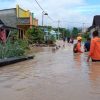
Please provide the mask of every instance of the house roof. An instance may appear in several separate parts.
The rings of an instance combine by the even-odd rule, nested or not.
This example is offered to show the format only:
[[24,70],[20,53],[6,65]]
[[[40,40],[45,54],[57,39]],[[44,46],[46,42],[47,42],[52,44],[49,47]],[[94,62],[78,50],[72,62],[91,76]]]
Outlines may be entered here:
[[17,22],[16,9],[12,8],[14,9],[10,9],[0,10],[0,18],[4,24],[5,25],[11,27],[17,28]]
[[92,26],[89,27],[88,30],[89,31],[97,26],[100,26],[100,15],[96,15],[95,17],[94,15]]
[[96,27],[94,26],[100,26],[100,15],[98,15],[94,16],[94,17],[92,26]]
[[0,18],[0,25],[4,25],[4,24]]
[[4,24],[0,18],[0,28],[4,26]]
[[3,27],[9,29],[7,28],[12,29],[18,29],[16,28],[5,25],[1,19],[0,20],[0,28],[2,28]]
[[94,26],[90,26],[88,29],[88,31],[89,31],[94,28]]

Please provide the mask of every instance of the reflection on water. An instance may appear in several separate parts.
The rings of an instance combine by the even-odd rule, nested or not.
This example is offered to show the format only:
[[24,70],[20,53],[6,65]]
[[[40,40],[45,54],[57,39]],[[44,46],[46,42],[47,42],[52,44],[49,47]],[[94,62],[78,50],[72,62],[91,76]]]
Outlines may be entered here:
[[72,45],[68,45],[64,48],[59,48],[58,50],[54,51],[53,52],[53,48],[48,47],[42,48],[36,47],[38,48],[32,48],[31,53],[35,53],[35,59],[7,66],[0,68],[0,100],[47,100],[99,100],[100,98],[100,63],[91,63],[93,62],[87,63],[86,61],[87,57],[87,53],[81,54],[73,54],[72,51]]
[[85,79],[89,82],[89,86],[91,87],[90,93],[92,93],[92,95],[97,94],[99,95],[100,93],[100,62],[91,62],[91,61],[88,63],[86,62],[88,53],[84,53],[84,54],[79,55],[81,54],[74,54],[73,58],[74,56],[75,68],[76,68],[80,70],[80,71],[84,73],[81,74],[85,75]]
[[74,66],[80,69],[81,67],[81,63],[82,63],[81,59],[81,55],[79,54],[73,54],[74,60],[72,61],[74,61],[76,66]]
[[89,66],[90,73],[89,74],[91,80],[96,81],[99,77],[100,79],[100,63],[96,62],[98,63],[95,62],[93,63]]
[[[93,86],[99,88],[100,90],[100,62],[96,62],[98,63],[95,62],[91,64],[90,63],[89,69],[90,73],[89,71],[89,78],[91,81]],[[99,92],[100,92],[100,91],[99,90]]]

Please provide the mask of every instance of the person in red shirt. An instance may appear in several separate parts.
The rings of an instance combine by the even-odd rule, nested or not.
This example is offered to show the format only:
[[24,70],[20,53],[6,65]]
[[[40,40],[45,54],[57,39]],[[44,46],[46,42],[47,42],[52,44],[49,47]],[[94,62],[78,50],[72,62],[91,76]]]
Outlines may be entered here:
[[93,34],[93,39],[91,41],[90,50],[87,61],[88,63],[90,59],[91,58],[93,62],[100,61],[100,39],[98,31],[94,31]]

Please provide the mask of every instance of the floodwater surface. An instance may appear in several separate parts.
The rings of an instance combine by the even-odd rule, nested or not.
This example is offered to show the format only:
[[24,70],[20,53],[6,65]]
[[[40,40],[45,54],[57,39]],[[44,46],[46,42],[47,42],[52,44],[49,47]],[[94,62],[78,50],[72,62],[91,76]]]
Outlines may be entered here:
[[91,62],[87,63],[86,61],[87,57],[87,53],[79,54],[73,54],[72,51],[72,47],[71,45],[67,45],[65,48],[61,48],[57,50],[56,51],[49,47],[41,48],[36,48],[35,51],[33,50],[35,54],[35,59],[22,62],[0,68],[0,100],[100,100],[100,63],[93,63]]

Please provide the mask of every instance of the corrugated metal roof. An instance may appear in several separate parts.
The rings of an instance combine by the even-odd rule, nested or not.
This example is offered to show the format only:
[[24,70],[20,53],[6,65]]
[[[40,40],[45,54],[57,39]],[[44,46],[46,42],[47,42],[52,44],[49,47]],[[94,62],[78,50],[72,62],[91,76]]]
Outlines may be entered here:
[[4,25],[4,24],[0,18],[0,25]]
[[0,18],[5,25],[11,27],[17,28],[17,22],[16,9],[8,9],[6,10],[1,10],[0,13]]

